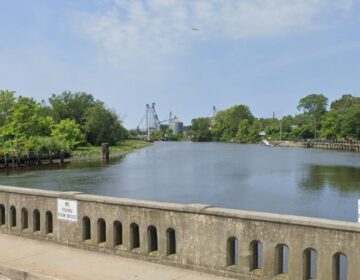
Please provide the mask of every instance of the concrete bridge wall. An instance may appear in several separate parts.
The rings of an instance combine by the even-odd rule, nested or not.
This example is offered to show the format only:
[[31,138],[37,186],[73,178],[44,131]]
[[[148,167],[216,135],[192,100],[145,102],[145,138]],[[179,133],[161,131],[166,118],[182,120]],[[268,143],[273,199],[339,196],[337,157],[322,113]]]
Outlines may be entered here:
[[[347,280],[360,280],[360,225],[354,223],[225,209],[217,208],[207,205],[188,205],[164,203],[97,196],[71,192],[58,192],[12,187],[0,187],[0,232],[46,241],[49,241],[75,247],[191,269],[242,279],[289,279],[293,280],[314,279],[332,280],[342,279],[339,275],[343,273],[337,270],[347,269]],[[77,200],[78,222],[57,220],[57,198]],[[88,217],[91,237],[87,240],[89,233],[86,222]]]

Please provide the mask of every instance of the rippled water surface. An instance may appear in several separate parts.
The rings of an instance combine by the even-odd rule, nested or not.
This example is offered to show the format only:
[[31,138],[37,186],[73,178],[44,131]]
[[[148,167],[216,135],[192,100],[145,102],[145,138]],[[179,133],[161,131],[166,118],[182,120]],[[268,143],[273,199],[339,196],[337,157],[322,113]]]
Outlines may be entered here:
[[0,172],[0,184],[58,190],[75,190],[87,193],[171,202],[212,204],[221,207],[328,218],[353,221],[357,221],[357,201],[360,197],[360,154],[324,150],[293,148],[271,148],[258,145],[247,145],[216,143],[160,142],[113,161],[104,167],[101,162],[73,162],[61,168],[56,166]]

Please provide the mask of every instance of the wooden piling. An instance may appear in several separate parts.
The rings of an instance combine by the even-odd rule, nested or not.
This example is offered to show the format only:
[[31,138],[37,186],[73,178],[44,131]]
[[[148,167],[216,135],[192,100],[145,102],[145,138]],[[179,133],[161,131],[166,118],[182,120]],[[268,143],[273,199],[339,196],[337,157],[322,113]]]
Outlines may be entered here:
[[7,154],[4,154],[4,167],[7,168],[9,167],[8,156]]
[[109,144],[107,143],[103,143],[101,144],[102,150],[102,159],[103,161],[108,163],[109,161]]
[[64,150],[61,150],[60,157],[60,163],[61,165],[64,164],[64,158],[65,154]]

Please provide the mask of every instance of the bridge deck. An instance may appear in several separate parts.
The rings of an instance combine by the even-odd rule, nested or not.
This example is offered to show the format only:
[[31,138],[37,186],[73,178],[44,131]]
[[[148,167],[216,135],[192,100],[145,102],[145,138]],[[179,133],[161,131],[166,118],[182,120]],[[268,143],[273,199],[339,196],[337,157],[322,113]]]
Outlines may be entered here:
[[[0,274],[6,273],[9,278],[13,279],[9,274],[9,270],[28,272],[32,277],[31,279],[72,279],[77,280],[86,279],[129,280],[133,279],[140,280],[156,279],[167,280],[224,280],[229,278],[218,277],[189,270],[166,266],[115,256],[78,249],[71,248],[51,243],[17,237],[0,233]],[[0,279],[8,279],[4,278],[0,275]]]

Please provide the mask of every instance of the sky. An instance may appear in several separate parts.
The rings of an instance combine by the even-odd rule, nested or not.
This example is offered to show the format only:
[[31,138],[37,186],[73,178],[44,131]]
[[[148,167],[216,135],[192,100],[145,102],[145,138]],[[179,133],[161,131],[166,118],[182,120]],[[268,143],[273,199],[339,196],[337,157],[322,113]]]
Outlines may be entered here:
[[135,128],[143,117],[146,103],[155,102],[160,120],[167,120],[170,111],[187,125],[193,118],[211,116],[213,105],[219,110],[239,104],[247,104],[255,116],[262,117],[281,116],[298,113],[296,108],[300,98],[311,93],[322,93],[331,101],[348,92],[360,97],[360,0],[148,0],[30,0],[0,0],[0,89],[15,90],[17,94],[46,100],[53,94],[59,94],[65,90],[88,92],[104,102],[111,109],[117,112],[127,128]]

